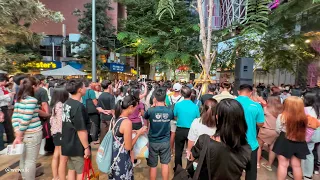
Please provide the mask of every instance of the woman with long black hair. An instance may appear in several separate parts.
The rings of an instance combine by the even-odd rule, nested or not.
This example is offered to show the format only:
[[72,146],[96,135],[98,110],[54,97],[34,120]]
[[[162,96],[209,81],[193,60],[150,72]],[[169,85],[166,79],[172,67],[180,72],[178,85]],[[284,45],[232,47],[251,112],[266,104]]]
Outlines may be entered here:
[[[305,107],[304,109],[306,114],[312,117],[319,119],[320,113],[320,98],[319,94],[311,92],[307,92],[304,96],[304,101]],[[301,164],[303,172],[304,178],[307,179],[312,179],[312,177],[314,170],[314,155],[315,154],[311,153],[310,154],[306,156],[306,160],[302,160]],[[320,142],[320,128],[315,129],[317,130],[311,130],[309,127],[306,132],[307,140],[307,145],[310,152],[314,151],[315,145],[315,144]],[[318,162],[317,165],[320,165]]]
[[130,153],[139,136],[147,132],[147,128],[144,126],[140,128],[140,129],[136,131],[136,135],[132,140],[132,122],[128,118],[134,111],[139,101],[134,96],[128,95],[123,100],[119,100],[116,106],[115,111],[116,121],[114,124],[114,134],[115,132],[113,143],[113,155],[112,160],[119,154],[118,158],[115,162],[114,167],[111,174],[109,175],[109,179],[117,180],[126,179],[133,179],[133,165],[130,157]]
[[12,124],[15,131],[15,139],[12,146],[19,144],[24,144],[24,150],[21,155],[20,164],[20,169],[24,170],[28,169],[28,171],[21,171],[22,179],[31,180],[35,180],[36,170],[36,162],[39,152],[43,133],[42,128],[41,122],[38,115],[39,109],[37,105],[37,100],[34,96],[35,90],[37,87],[37,81],[34,77],[30,77],[22,80],[17,97],[17,101],[14,106],[14,112],[12,118]]
[[51,131],[51,133],[55,147],[51,165],[52,167],[53,179],[56,180],[60,179],[61,180],[65,179],[66,175],[66,171],[65,171],[67,163],[67,157],[63,156],[62,156],[61,152],[62,134],[62,125],[63,107],[63,103],[69,98],[69,94],[64,87],[59,87],[61,88],[54,88],[53,90],[51,102],[52,115],[50,119]]
[[208,148],[205,154],[205,162],[202,166],[196,168],[201,168],[199,177],[202,179],[211,179],[209,178],[228,180],[240,179],[243,171],[246,167],[250,160],[251,154],[251,149],[247,142],[246,137],[247,125],[246,123],[243,109],[240,103],[232,99],[224,99],[217,105],[216,114],[217,119],[216,124],[217,129],[215,135],[211,137],[205,134],[200,136],[196,144],[191,151],[191,156],[190,160],[198,159],[201,155],[202,149],[206,147]]

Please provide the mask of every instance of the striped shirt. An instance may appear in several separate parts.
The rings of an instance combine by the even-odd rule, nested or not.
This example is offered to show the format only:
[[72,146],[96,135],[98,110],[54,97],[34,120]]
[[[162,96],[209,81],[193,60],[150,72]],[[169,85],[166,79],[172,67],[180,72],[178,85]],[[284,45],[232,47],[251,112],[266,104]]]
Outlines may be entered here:
[[25,97],[27,98],[21,100],[20,102],[16,102],[14,106],[14,112],[12,117],[12,121],[13,127],[15,131],[19,131],[27,133],[34,133],[42,130],[42,126],[37,112],[33,112],[37,109],[38,109],[37,104],[37,99],[33,97],[29,96]]

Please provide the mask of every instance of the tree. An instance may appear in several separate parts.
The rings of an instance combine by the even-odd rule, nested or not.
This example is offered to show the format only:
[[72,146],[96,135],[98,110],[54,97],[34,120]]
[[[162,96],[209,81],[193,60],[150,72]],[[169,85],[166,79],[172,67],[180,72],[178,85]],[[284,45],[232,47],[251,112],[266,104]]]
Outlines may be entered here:
[[[101,55],[105,55],[109,53],[113,49],[115,49],[115,29],[111,23],[111,18],[106,15],[107,10],[111,10],[113,9],[109,6],[111,1],[107,0],[96,0],[96,32],[97,56]],[[81,50],[77,53],[76,57],[80,59],[83,63],[89,67],[91,67],[91,63],[92,59],[91,60],[92,50],[92,41],[91,37],[92,33],[92,3],[86,3],[84,6],[85,10],[81,12],[78,8],[72,13],[79,18],[78,23],[79,21],[78,29],[81,34],[81,36],[78,42],[73,44],[77,47]],[[97,66],[100,70],[104,69],[104,64],[101,60],[97,62]]]
[[[124,27],[118,35],[118,39],[123,43],[125,47],[131,47],[131,55],[137,55],[147,57],[152,65],[160,66],[161,69],[166,69],[176,70],[180,65],[190,64],[190,62],[195,61],[193,54],[199,52],[198,31],[199,33],[198,21],[196,16],[192,16],[187,5],[183,2],[175,2],[175,5],[181,7],[175,11],[176,13],[172,20],[170,14],[164,14],[159,22],[157,15],[157,2],[154,0],[137,0],[139,1],[130,0],[120,1],[127,6],[128,17],[124,23]],[[196,68],[192,70],[200,70]]]
[[0,2],[0,68],[12,72],[21,66],[26,62],[31,60],[40,59],[41,57],[38,52],[38,48],[43,35],[34,33],[29,29],[32,23],[39,21],[50,21],[59,22],[63,20],[63,16],[60,12],[56,12],[48,9],[40,2],[35,0],[4,0]]
[[[302,32],[297,32],[294,27],[302,21],[307,22],[302,20],[299,14],[306,14],[305,11],[314,7],[311,0],[302,2],[298,0],[294,0],[280,6],[269,14],[269,24],[266,29],[266,33],[245,33],[235,37],[227,50],[223,52],[223,58],[219,59],[220,63],[226,65],[231,65],[227,67],[233,69],[235,60],[238,57],[253,57],[256,63],[256,67],[262,68],[267,71],[271,71],[278,69],[294,73],[298,76],[301,77],[305,70],[300,67],[305,66],[315,59],[315,52],[306,41],[312,39],[312,36],[307,36]],[[318,13],[307,13],[308,15],[307,19],[314,23],[318,18]],[[314,9],[317,12],[320,10]]]

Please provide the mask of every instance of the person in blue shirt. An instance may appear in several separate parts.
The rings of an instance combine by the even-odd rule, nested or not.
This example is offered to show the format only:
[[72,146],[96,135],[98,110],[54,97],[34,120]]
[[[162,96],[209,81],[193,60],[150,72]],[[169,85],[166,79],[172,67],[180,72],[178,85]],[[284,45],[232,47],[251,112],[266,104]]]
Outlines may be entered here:
[[155,91],[154,96],[154,107],[149,108],[143,117],[149,121],[149,125],[150,129],[148,134],[149,142],[149,158],[147,159],[147,163],[150,168],[150,180],[156,180],[157,174],[158,157],[160,157],[160,160],[162,172],[162,180],[169,180],[169,164],[171,160],[170,136],[170,123],[171,119],[174,119],[174,115],[172,109],[165,106],[166,92],[166,88],[160,88]]
[[264,113],[261,104],[258,103],[251,100],[250,97],[252,94],[253,89],[252,85],[244,84],[239,87],[238,93],[239,95],[236,99],[242,106],[244,110],[245,115],[245,119],[248,127],[246,135],[248,143],[250,146],[252,151],[251,156],[251,160],[249,164],[247,165],[246,170],[246,180],[256,180],[257,178],[257,154],[259,145],[257,139],[257,126],[262,128],[264,121]]
[[177,121],[177,126],[175,140],[175,165],[174,170],[176,170],[177,166],[180,165],[182,166],[182,155],[185,143],[188,141],[188,136],[189,130],[194,119],[199,118],[200,114],[199,109],[197,105],[191,101],[191,97],[192,91],[190,87],[184,86],[181,90],[181,94],[184,98],[184,100],[176,104],[174,108],[174,115]]

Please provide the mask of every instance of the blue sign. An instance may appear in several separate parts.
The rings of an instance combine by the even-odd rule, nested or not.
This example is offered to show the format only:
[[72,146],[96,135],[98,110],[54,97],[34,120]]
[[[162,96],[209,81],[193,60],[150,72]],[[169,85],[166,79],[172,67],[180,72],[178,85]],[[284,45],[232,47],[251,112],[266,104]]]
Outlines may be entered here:
[[66,63],[74,68],[79,70],[83,68],[83,65],[81,63],[74,61],[70,61]]
[[111,63],[107,63],[109,64],[108,68],[109,67],[110,72],[124,72],[125,70],[125,66],[123,64]]

